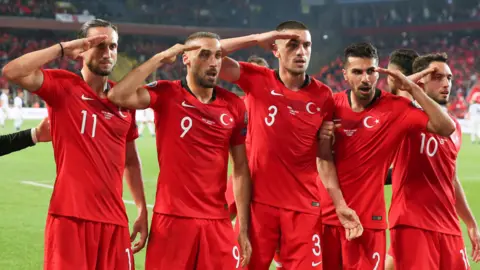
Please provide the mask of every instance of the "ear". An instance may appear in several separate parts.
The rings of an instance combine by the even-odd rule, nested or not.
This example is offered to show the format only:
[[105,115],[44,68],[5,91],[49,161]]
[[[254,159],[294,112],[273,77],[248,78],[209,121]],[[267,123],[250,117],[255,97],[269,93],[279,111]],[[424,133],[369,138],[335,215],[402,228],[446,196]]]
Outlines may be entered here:
[[276,58],[280,58],[280,54],[278,50],[278,46],[276,43],[272,45],[272,52]]
[[343,76],[345,81],[347,81],[347,71],[344,69],[342,69]]
[[188,53],[183,53],[182,56],[182,61],[184,65],[188,65],[190,62],[189,58],[187,54]]

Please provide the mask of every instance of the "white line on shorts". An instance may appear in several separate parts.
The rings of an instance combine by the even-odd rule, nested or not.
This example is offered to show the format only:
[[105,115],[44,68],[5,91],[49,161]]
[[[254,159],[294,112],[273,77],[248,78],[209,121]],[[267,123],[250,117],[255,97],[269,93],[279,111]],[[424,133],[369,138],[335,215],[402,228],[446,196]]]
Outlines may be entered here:
[[[52,185],[44,184],[36,182],[30,181],[21,181],[22,184],[30,185],[40,187],[51,189],[53,189],[53,187]],[[128,200],[124,200],[123,199],[124,203],[134,205],[136,204],[132,201]],[[149,208],[153,208],[153,205],[149,204],[147,204],[148,209]]]

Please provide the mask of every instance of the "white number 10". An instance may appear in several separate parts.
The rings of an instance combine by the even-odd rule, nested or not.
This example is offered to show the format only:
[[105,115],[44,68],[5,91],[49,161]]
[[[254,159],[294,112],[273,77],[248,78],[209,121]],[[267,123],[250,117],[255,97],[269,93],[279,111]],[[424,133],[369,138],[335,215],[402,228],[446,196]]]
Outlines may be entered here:
[[[426,140],[426,135],[425,133],[421,133],[421,140],[420,152],[422,155],[425,151],[429,157],[433,157],[437,152],[438,148],[438,141],[433,137],[428,138],[428,140]],[[431,145],[433,142],[433,150],[431,146]]]
[[[85,133],[85,129],[87,117],[87,112],[86,110],[82,110],[81,113],[83,114],[81,130],[80,133],[83,134]],[[97,121],[97,116],[96,114],[92,114],[93,122],[92,128],[92,132],[91,137],[94,138],[95,136]]]
[[181,127],[183,131],[183,132],[180,136],[182,139],[186,135],[191,128],[192,126],[192,119],[190,117],[186,116],[181,120]]

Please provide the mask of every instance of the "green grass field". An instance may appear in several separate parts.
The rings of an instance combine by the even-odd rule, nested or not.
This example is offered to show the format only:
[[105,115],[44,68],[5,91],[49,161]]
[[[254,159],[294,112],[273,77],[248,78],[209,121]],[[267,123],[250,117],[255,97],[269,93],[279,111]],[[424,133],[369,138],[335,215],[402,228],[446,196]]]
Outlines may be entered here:
[[[42,269],[43,251],[43,236],[47,210],[52,190],[46,187],[24,184],[28,181],[52,186],[55,178],[55,167],[52,149],[50,144],[40,144],[34,147],[0,158],[0,179],[3,186],[0,192],[0,269],[9,269],[33,270]],[[480,217],[480,172],[478,171],[480,163],[480,145],[472,145],[466,135],[459,159],[459,175],[471,206],[477,218]],[[138,139],[137,144],[142,160],[147,202],[153,205],[158,171],[155,142],[145,131],[146,136]],[[143,269],[145,252],[143,251],[135,255],[135,264],[137,269]],[[137,216],[135,206],[127,204],[127,210],[131,221]],[[0,129],[1,134],[13,132],[13,123],[8,121],[5,129]],[[464,233],[465,243],[470,256],[471,245],[466,234]],[[37,121],[25,121],[24,128],[36,126]],[[386,191],[387,202],[391,196],[391,190],[387,186]],[[472,269],[480,270],[480,264],[471,263]],[[131,199],[127,188],[125,188],[125,199]]]

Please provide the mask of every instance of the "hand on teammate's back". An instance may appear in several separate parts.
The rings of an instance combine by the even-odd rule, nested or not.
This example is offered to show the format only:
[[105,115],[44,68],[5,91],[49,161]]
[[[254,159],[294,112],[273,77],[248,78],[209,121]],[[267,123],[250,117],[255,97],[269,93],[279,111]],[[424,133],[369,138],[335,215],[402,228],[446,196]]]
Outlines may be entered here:
[[162,60],[164,63],[171,64],[175,62],[178,55],[187,51],[195,50],[200,48],[202,46],[191,44],[192,45],[180,44],[175,44],[175,45],[166,50],[161,52],[160,54],[162,55]]
[[467,228],[468,233],[472,246],[472,260],[476,263],[480,262],[480,232],[477,226],[472,226],[471,228]]
[[95,35],[97,36],[93,36],[85,38],[77,39],[61,43],[63,50],[64,56],[68,57],[72,59],[77,59],[80,55],[82,53],[89,50],[90,49],[97,46],[107,39],[107,35]]
[[48,118],[49,117],[45,117],[41,122],[35,129],[35,131],[36,137],[38,142],[49,142],[52,140],[50,128],[50,122]]
[[346,239],[349,240],[349,241],[359,237],[363,234],[363,226],[362,226],[358,216],[354,210],[348,207],[340,207],[336,209],[336,211],[337,215],[342,225],[345,229],[346,235]]

